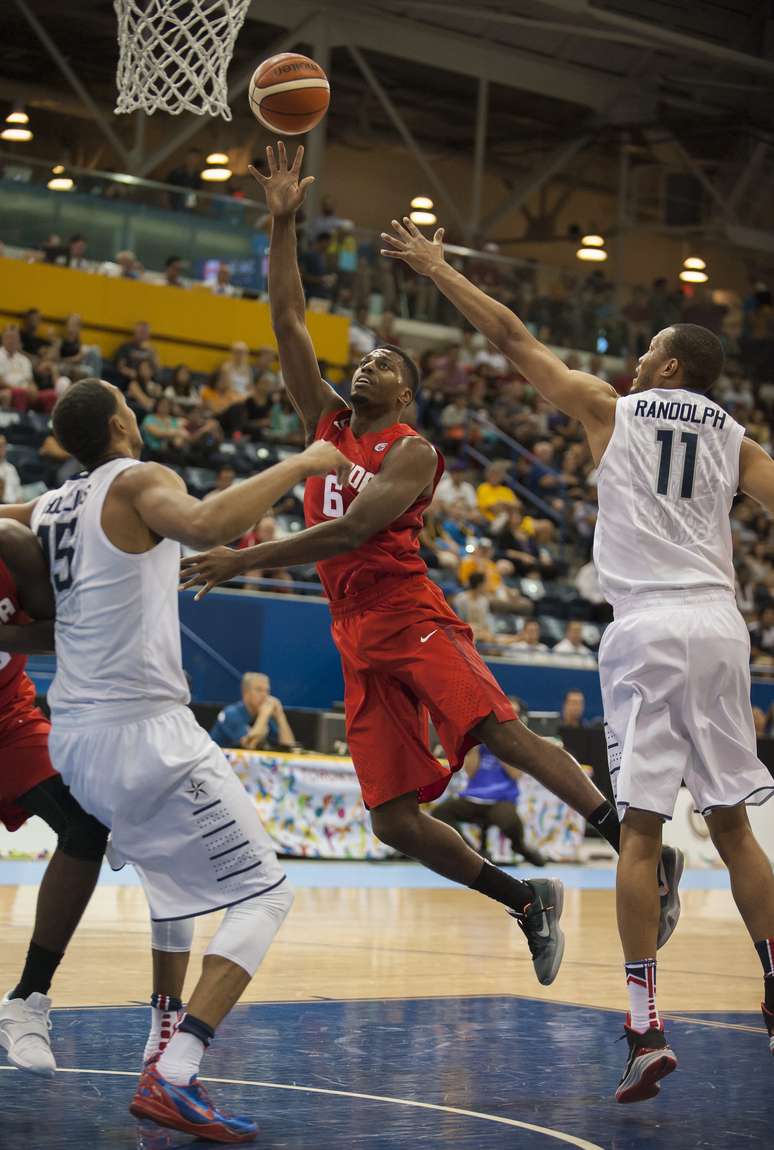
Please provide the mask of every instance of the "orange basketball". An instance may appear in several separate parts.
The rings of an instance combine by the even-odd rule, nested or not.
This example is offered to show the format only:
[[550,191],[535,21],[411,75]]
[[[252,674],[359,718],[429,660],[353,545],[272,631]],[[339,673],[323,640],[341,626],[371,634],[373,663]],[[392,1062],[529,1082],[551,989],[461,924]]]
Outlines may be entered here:
[[281,53],[266,60],[255,71],[249,84],[249,98],[251,110],[262,125],[274,132],[284,135],[298,135],[309,131],[323,118],[329,106],[330,88],[325,72],[314,60],[298,53]]

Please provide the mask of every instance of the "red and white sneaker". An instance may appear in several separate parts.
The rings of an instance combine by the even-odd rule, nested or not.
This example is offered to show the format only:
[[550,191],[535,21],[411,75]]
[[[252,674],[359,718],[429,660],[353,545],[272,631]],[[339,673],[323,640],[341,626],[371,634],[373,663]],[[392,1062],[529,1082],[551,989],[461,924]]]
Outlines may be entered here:
[[633,1031],[627,1022],[624,1028],[629,1047],[629,1054],[623,1074],[616,1091],[616,1101],[620,1103],[632,1103],[646,1100],[657,1095],[660,1089],[659,1081],[676,1069],[678,1064],[676,1056],[667,1043],[663,1029],[655,1026],[644,1033]]
[[768,1032],[769,1038],[769,1047],[770,1051],[774,1056],[774,1012],[771,1011],[766,1007],[765,1003],[761,1003],[761,1008]]

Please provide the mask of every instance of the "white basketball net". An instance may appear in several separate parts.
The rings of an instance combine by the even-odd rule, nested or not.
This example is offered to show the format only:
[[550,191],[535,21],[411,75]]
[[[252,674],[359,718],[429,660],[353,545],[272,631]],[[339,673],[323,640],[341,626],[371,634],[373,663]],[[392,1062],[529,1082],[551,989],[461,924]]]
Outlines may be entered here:
[[113,0],[118,22],[119,59],[117,73],[118,96],[115,113],[128,113],[141,109],[149,114],[161,110],[176,115],[186,111],[232,119],[227,97],[226,76],[236,41],[251,0]]

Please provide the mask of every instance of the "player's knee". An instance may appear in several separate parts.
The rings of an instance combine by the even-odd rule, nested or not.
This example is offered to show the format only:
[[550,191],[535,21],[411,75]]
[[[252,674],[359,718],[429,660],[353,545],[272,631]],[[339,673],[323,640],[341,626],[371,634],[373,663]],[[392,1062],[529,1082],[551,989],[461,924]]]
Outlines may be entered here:
[[206,954],[225,958],[242,968],[252,977],[260,965],[270,945],[293,905],[294,891],[285,880],[277,887],[229,908],[207,950]]
[[412,847],[415,840],[415,832],[410,820],[401,816],[397,811],[375,808],[371,813],[372,829],[377,838],[383,843],[404,854],[413,855]]
[[109,833],[108,829],[91,815],[80,809],[69,813],[58,828],[58,848],[63,854],[80,861],[97,863],[101,861],[104,855]]
[[194,920],[189,918],[158,921],[151,920],[152,950],[168,953],[184,953],[190,951],[192,944],[194,932]]

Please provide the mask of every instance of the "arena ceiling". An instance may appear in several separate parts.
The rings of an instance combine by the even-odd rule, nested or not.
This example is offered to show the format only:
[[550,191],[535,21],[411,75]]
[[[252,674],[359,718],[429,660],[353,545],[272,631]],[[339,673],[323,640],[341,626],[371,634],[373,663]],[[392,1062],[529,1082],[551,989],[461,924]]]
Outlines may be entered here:
[[[327,137],[363,151],[382,140],[399,140],[395,116],[430,161],[443,152],[473,157],[481,81],[487,81],[486,162],[501,172],[505,202],[518,205],[550,176],[570,188],[582,185],[614,191],[620,178],[620,154],[625,151],[628,165],[683,171],[702,183],[707,226],[731,229],[774,233],[774,12],[768,0],[490,0],[464,4],[461,0],[253,0],[229,73],[235,115],[224,139],[257,150],[264,138],[249,114],[243,94],[251,68],[271,49],[292,44],[327,58],[335,96],[327,122]],[[27,153],[84,165],[160,177],[190,141],[206,143],[208,123],[191,117],[151,117],[140,132],[130,119],[112,116],[117,51],[112,0],[63,5],[59,0],[7,0],[0,28],[0,101],[24,100],[35,119],[36,136]],[[63,60],[83,87],[77,92],[62,72]],[[498,220],[484,220],[480,234],[496,234]],[[363,63],[380,86],[386,102],[364,76]]]

